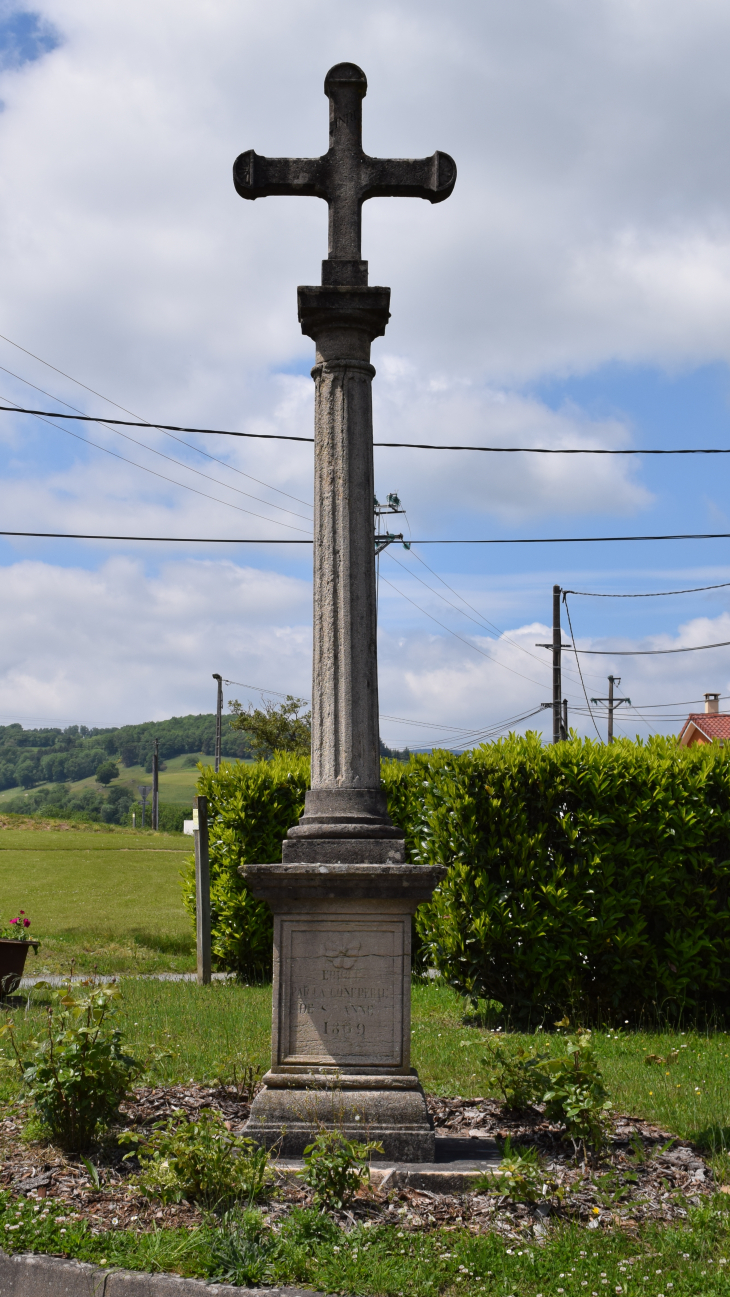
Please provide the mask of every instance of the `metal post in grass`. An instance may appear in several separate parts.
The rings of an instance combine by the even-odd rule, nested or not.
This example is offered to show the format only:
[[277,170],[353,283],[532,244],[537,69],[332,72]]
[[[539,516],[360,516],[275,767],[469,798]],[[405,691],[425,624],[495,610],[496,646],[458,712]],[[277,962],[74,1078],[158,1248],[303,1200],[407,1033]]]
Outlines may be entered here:
[[154,738],[154,746],[152,760],[152,774],[153,778],[152,787],[152,827],[156,832],[159,828],[159,740]]
[[203,796],[195,796],[193,800],[193,828],[195,860],[196,907],[197,973],[197,983],[204,985],[211,984],[211,920],[207,798]]

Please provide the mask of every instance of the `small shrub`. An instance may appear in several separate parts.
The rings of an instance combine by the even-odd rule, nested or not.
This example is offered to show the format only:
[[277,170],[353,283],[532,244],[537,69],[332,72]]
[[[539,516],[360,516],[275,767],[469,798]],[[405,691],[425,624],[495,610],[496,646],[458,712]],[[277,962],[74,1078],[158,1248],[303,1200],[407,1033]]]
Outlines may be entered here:
[[383,1152],[382,1145],[376,1142],[365,1143],[348,1139],[338,1131],[322,1131],[304,1151],[305,1168],[299,1174],[312,1191],[314,1204],[332,1209],[341,1209],[347,1205],[360,1187],[370,1179],[369,1163],[372,1152]]
[[222,1217],[219,1229],[213,1234],[210,1247],[211,1257],[209,1276],[214,1282],[250,1287],[271,1280],[270,1267],[282,1247],[280,1242],[267,1227],[259,1211],[250,1208],[241,1212],[228,1210]]
[[265,1149],[249,1139],[232,1135],[219,1111],[206,1110],[191,1121],[183,1110],[178,1110],[166,1121],[157,1123],[149,1136],[129,1131],[120,1136],[120,1143],[132,1145],[134,1150],[125,1157],[137,1156],[141,1169],[135,1181],[146,1196],[168,1203],[191,1199],[212,1208],[243,1200],[251,1204],[264,1195],[271,1176],[269,1155]]
[[561,1123],[574,1146],[583,1145],[584,1156],[587,1148],[600,1148],[605,1142],[607,1118],[611,1105],[595,1053],[590,1030],[579,1028],[574,1035],[565,1038],[565,1052],[543,1062],[542,1066],[549,1078],[543,1098],[547,1119]]
[[505,1142],[502,1160],[497,1171],[480,1178],[475,1185],[475,1192],[504,1194],[516,1202],[535,1203],[542,1200],[549,1186],[546,1180],[535,1147],[528,1147],[515,1151],[508,1136]]
[[481,1060],[487,1069],[486,1081],[500,1092],[507,1108],[522,1112],[541,1099],[545,1090],[545,1074],[540,1068],[547,1055],[534,1049],[527,1049],[521,1045],[509,1051],[501,1044],[493,1040],[487,1044],[487,1055]]
[[41,1121],[58,1143],[68,1151],[76,1152],[89,1148],[99,1129],[108,1126],[118,1115],[120,1105],[142,1067],[135,1059],[123,1052],[120,1028],[110,1024],[116,1011],[115,1002],[120,993],[117,985],[86,982],[75,985],[70,983],[61,991],[53,991],[58,1007],[49,1009],[45,1036],[18,1046],[12,1021],[8,1021],[0,1030],[0,1035],[8,1036],[25,1092],[31,1100]]

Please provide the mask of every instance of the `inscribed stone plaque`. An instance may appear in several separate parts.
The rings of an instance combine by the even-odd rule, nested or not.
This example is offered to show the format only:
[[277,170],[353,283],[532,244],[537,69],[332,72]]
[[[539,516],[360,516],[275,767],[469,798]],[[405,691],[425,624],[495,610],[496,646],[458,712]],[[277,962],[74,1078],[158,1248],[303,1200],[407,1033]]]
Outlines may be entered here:
[[404,920],[328,919],[283,919],[281,927],[281,984],[283,1017],[280,1062],[284,1064],[317,1064],[351,1066],[402,1066]]

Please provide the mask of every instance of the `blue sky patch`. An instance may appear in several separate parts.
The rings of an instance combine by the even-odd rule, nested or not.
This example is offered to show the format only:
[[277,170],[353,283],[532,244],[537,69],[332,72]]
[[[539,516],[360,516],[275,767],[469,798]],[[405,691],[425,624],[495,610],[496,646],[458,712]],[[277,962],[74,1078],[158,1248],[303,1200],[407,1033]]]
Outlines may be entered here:
[[37,11],[10,10],[0,11],[0,69],[17,68],[29,62],[35,61],[51,51],[60,44],[60,36],[51,23]]

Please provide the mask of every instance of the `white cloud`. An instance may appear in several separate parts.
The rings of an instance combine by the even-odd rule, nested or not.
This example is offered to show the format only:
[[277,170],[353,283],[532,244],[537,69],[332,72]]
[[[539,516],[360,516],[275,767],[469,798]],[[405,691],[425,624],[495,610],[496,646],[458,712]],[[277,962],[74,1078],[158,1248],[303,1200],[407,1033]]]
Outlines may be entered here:
[[393,283],[392,345],[430,364],[495,379],[592,366],[614,357],[686,364],[701,354],[727,358],[730,316],[730,176],[723,165],[730,17],[721,4],[533,1],[507,9],[497,0],[440,6],[409,0],[360,7],[275,0],[263,9],[253,3],[117,0],[100,8],[86,0],[49,0],[43,9],[65,39],[61,47],[36,63],[3,74],[0,161],[6,181],[0,231],[5,267],[2,317],[5,328],[147,411],[184,409],[231,415],[246,407],[258,368],[311,352],[296,323],[294,285],[316,280],[325,242],[325,206],[320,200],[269,199],[243,204],[233,191],[229,168],[239,149],[310,154],[325,146],[327,109],[320,85],[328,64],[345,54],[362,61],[371,81],[365,108],[365,143],[374,153],[419,154],[446,147],[461,170],[454,196],[440,207],[403,200],[365,205],[365,248],[375,281]]
[[96,573],[26,560],[4,568],[6,631],[0,651],[0,716],[75,719],[82,724],[117,724],[214,709],[212,671],[218,671],[245,684],[310,694],[311,594],[307,583],[223,561],[167,562],[157,576],[146,575],[141,564],[123,558],[109,560]]
[[[233,190],[230,164],[241,149],[306,155],[325,148],[324,71],[341,57],[359,60],[371,81],[364,111],[366,147],[376,155],[417,155],[443,147],[456,157],[460,178],[451,200],[439,206],[401,200],[366,204],[363,241],[373,283],[391,283],[393,320],[375,348],[377,440],[629,445],[634,432],[626,420],[544,405],[524,385],[546,375],[583,372],[616,359],[672,367],[730,359],[730,170],[723,165],[729,100],[730,10],[718,0],[554,0],[367,3],[155,0],[46,0],[41,9],[63,38],[58,50],[0,76],[0,166],[4,179],[0,226],[4,273],[0,331],[141,415],[182,423],[309,436],[312,416],[311,346],[296,324],[296,284],[317,281],[327,238],[324,203],[290,199],[242,203]],[[8,711],[116,721],[211,706],[204,682],[223,651],[263,677],[253,682],[308,693],[308,585],[297,578],[239,568],[231,560],[166,561],[161,577],[126,557],[92,572],[28,561],[5,568],[10,632],[0,656],[0,703]],[[0,430],[10,460],[0,489],[5,527],[195,535],[271,535],[272,524],[179,489],[84,448],[67,457],[61,434],[18,423]],[[636,514],[655,500],[626,461],[377,452],[377,489],[399,491],[420,534],[459,523],[477,528],[538,518]],[[383,710],[468,727],[520,712],[550,686],[521,681],[438,631],[431,639],[383,600]],[[230,484],[297,511],[311,498],[311,447],[288,443],[200,441],[240,471],[299,498],[293,502],[150,432],[143,439],[219,479],[214,485],[96,428],[90,438],[239,507],[285,517],[230,490]],[[669,699],[697,694],[698,663],[669,659],[631,659],[637,687],[667,690]],[[0,363],[64,399],[97,411],[103,402],[0,342]],[[514,669],[538,670],[518,648],[484,644]],[[0,397],[46,402],[0,373]],[[520,608],[513,640],[545,635]]]

